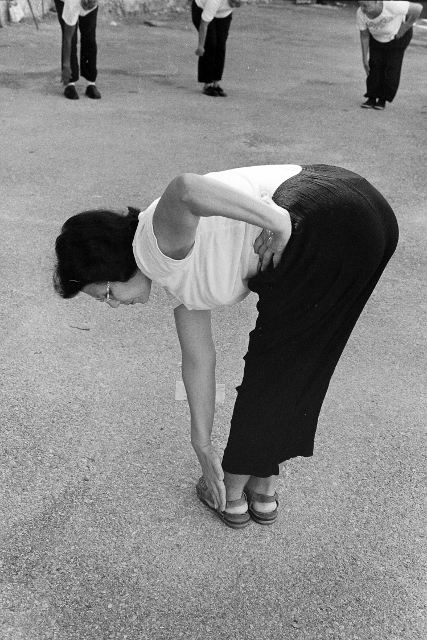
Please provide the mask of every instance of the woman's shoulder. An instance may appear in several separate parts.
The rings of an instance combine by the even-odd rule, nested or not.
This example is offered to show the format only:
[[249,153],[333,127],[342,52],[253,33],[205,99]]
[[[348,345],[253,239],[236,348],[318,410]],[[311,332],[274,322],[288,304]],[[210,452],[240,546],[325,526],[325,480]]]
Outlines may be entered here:
[[140,211],[139,215],[138,216],[138,221],[143,222],[147,220],[151,217],[152,217],[154,213],[158,203],[161,197],[157,197],[146,209]]
[[139,212],[138,217],[138,225],[136,229],[133,241],[134,250],[142,241],[147,242],[153,242],[154,238],[153,227],[153,215],[155,211],[160,198],[158,198],[150,204],[147,208]]
[[411,2],[404,0],[385,0],[383,3],[383,11],[382,13],[386,12],[390,13],[394,15],[406,15],[409,9]]

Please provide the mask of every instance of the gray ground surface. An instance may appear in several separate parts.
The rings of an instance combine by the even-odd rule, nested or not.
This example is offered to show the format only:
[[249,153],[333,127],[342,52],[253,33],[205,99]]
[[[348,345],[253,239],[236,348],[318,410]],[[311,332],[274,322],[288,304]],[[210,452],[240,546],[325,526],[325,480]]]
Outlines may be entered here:
[[[102,20],[99,29],[100,101],[69,102],[61,96],[59,27],[53,18],[42,24],[38,33],[30,23],[0,30],[1,260],[1,517],[2,544],[0,637],[5,640],[192,639],[416,640],[426,639],[425,454],[426,377],[426,138],[427,100],[425,39],[419,36],[407,52],[400,93],[384,113],[359,109],[365,84],[353,11],[286,5],[249,7],[236,13],[232,26],[224,84],[230,94],[226,100],[204,97],[195,81],[196,36],[187,13],[159,28]],[[167,300],[157,288],[148,307],[113,310],[82,297],[65,303],[51,289],[53,242],[65,217],[86,208],[149,204],[179,171],[205,172],[238,166],[281,163],[334,163],[364,174],[388,197],[398,216],[402,233],[399,248],[358,324],[337,370],[322,412],[314,458],[291,460],[280,480],[281,518],[273,528],[250,527],[240,533],[228,529],[198,502],[193,488],[199,472],[189,441],[189,418],[186,403],[174,401],[175,382],[180,378],[180,353]],[[254,296],[238,306],[215,314],[219,383],[226,385],[225,403],[218,406],[214,441],[224,447],[248,333],[255,319]]]

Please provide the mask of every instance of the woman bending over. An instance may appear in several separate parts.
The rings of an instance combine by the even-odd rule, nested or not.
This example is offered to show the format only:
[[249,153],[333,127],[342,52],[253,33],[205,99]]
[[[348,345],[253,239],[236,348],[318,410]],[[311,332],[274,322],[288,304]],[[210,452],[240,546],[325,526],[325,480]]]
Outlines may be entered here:
[[[265,526],[275,522],[278,512],[277,479],[282,463],[296,456],[312,456],[319,413],[333,373],[354,326],[395,249],[398,238],[397,220],[385,198],[365,179],[348,170],[325,165],[277,165],[242,168],[202,175],[182,174],[171,181],[160,198],[138,215],[132,210],[127,217],[110,211],[88,211],[67,219],[56,242],[57,266],[55,276],[56,290],[66,299],[83,292],[114,307],[148,302],[152,281],[164,286],[171,301],[182,352],[182,373],[191,413],[191,441],[204,473],[195,487],[200,500],[232,528],[243,528],[252,520]],[[215,352],[211,329],[211,312],[221,306],[239,304],[252,291],[259,295],[257,323],[250,334],[243,377],[234,407],[228,441],[221,461],[211,441],[215,404]]]

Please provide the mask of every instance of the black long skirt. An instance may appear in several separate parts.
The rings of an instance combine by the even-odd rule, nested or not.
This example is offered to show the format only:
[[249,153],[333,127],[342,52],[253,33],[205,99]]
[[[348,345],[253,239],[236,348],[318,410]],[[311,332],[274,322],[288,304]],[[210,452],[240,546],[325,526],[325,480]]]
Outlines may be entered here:
[[257,323],[250,336],[242,383],[237,389],[238,393],[231,422],[231,428],[223,459],[223,470],[230,473],[268,477],[279,473],[278,464],[293,457],[313,455],[314,442],[319,414],[333,373],[345,346],[358,319],[396,247],[398,240],[398,225],[392,209],[383,196],[364,178],[345,169],[323,165],[303,166],[301,173],[285,181],[273,194],[273,200],[290,212],[293,227],[292,234],[279,265],[258,274],[249,281],[249,288],[259,295]]

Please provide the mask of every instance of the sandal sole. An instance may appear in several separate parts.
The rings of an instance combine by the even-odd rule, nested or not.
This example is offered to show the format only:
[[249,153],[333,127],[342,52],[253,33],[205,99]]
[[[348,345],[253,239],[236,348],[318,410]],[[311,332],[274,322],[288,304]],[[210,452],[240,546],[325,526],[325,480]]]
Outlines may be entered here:
[[219,512],[213,507],[196,491],[198,497],[200,501],[220,518],[225,525],[231,528],[236,529],[241,529],[246,527],[251,524],[251,519],[249,516],[248,520],[242,523],[237,523],[230,521],[224,516],[222,512]]
[[270,525],[274,524],[277,520],[278,516],[278,513],[276,513],[275,517],[271,519],[265,519],[257,515],[250,509],[248,509],[249,514],[252,519],[258,524],[263,525]]

